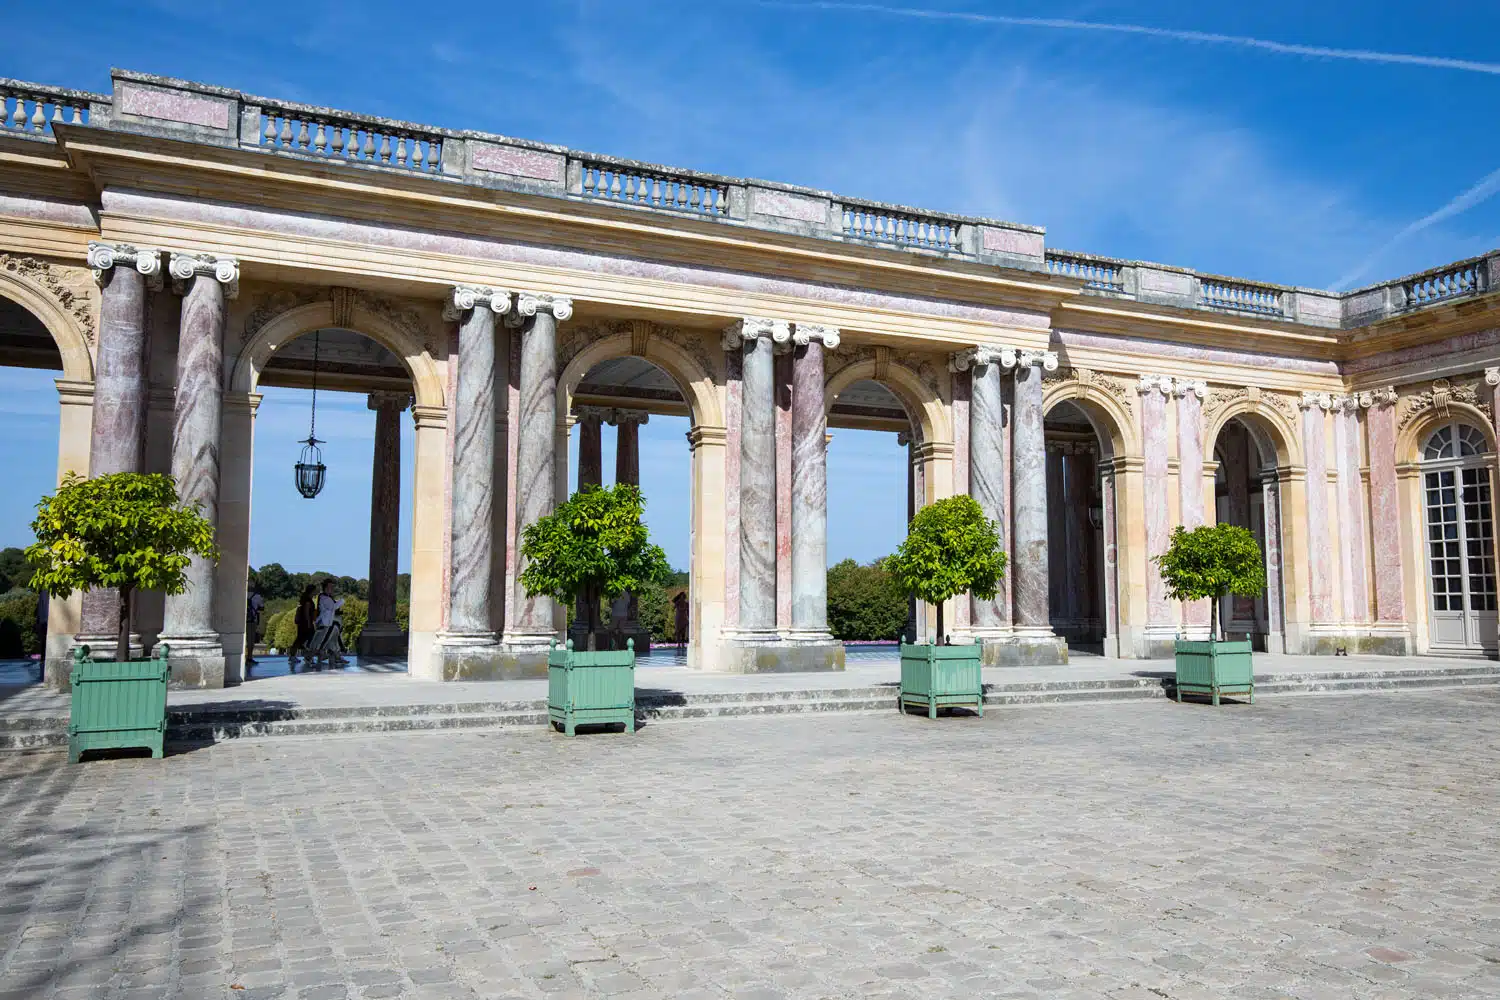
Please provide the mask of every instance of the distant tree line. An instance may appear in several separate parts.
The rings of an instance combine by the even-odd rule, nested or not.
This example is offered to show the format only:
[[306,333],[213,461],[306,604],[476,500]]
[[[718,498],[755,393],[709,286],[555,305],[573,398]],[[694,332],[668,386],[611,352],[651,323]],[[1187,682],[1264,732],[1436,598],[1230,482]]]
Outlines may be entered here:
[[0,659],[14,659],[41,653],[45,639],[37,627],[38,593],[29,586],[32,570],[21,548],[9,547],[0,550]]

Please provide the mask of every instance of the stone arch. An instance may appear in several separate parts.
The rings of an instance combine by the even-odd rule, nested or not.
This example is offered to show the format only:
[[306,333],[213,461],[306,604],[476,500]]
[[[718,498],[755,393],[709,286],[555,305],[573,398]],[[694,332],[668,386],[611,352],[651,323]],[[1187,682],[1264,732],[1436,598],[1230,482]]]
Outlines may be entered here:
[[877,377],[877,360],[864,358],[840,369],[825,383],[825,412],[831,409],[835,397],[855,382],[868,380],[877,382],[889,389],[903,405],[925,443],[952,443],[953,430],[948,406],[938,393],[922,379],[916,371],[899,362],[891,361],[882,366],[883,370]]
[[691,354],[673,341],[661,336],[647,337],[644,352],[639,352],[635,336],[627,330],[604,335],[590,341],[570,359],[559,376],[557,386],[559,415],[571,412],[573,394],[585,375],[597,364],[617,358],[638,357],[659,367],[674,380],[689,409],[689,418],[693,427],[723,427],[725,419],[713,375]]
[[1414,417],[1406,427],[1398,430],[1396,442],[1396,464],[1400,466],[1406,464],[1415,465],[1421,461],[1423,447],[1428,437],[1441,425],[1456,422],[1475,425],[1484,435],[1492,456],[1500,451],[1494,426],[1489,417],[1475,405],[1450,401],[1443,412],[1432,406]]
[[401,359],[411,378],[416,405],[441,407],[445,405],[444,381],[427,345],[380,313],[367,307],[356,295],[346,317],[337,317],[333,300],[310,303],[292,308],[272,318],[254,334],[238,355],[230,379],[230,391],[253,392],[269,359],[280,347],[314,330],[332,328],[347,329],[376,341]]
[[[94,368],[88,333],[84,323],[92,318],[90,307],[86,306],[69,311],[55,296],[7,267],[0,267],[0,295],[27,309],[49,331],[62,359],[64,379],[77,382],[92,382]],[[76,294],[69,289],[69,296]]]
[[1301,435],[1295,423],[1277,408],[1264,402],[1242,397],[1234,400],[1213,414],[1205,426],[1202,442],[1205,462],[1215,462],[1214,450],[1220,433],[1230,420],[1238,418],[1248,429],[1254,442],[1262,455],[1274,455],[1276,467],[1281,468],[1303,465]]
[[1140,453],[1140,445],[1136,428],[1137,423],[1124,403],[1108,391],[1090,383],[1070,379],[1046,385],[1043,404],[1044,415],[1062,402],[1072,402],[1085,414],[1106,452],[1105,457],[1113,458]]

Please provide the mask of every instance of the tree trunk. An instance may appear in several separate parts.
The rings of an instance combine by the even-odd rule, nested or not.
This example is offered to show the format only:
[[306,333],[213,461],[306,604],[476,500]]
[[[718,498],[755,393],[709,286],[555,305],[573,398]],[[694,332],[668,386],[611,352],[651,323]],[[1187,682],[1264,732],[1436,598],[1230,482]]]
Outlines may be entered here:
[[597,647],[596,633],[600,626],[600,597],[598,587],[585,587],[585,600],[587,611],[587,649],[594,652]]
[[936,612],[936,620],[937,632],[934,645],[945,645],[943,630],[944,626],[943,613],[943,602],[940,601],[935,604]]
[[1214,642],[1219,641],[1219,607],[1223,596],[1216,596],[1211,601],[1211,619],[1210,642]]
[[120,662],[127,662],[130,658],[129,635],[130,637],[132,592],[130,587],[121,587],[119,591],[119,618],[117,626],[117,644],[115,661]]

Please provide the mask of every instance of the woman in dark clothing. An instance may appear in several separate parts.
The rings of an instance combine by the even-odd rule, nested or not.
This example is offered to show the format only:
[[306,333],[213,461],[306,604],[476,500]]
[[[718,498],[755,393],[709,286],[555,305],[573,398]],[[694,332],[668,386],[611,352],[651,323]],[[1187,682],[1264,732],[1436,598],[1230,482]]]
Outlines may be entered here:
[[294,672],[298,663],[297,653],[305,649],[314,634],[314,626],[317,613],[317,586],[309,585],[304,588],[294,615],[294,622],[296,629],[296,639],[288,651],[288,666]]

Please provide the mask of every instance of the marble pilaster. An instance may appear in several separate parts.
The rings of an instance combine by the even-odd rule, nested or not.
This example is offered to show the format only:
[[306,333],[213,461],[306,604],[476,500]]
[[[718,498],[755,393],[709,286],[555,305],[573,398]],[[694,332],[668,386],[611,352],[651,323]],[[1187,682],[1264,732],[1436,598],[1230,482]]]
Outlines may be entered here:
[[[916,461],[914,451],[914,437],[910,431],[902,431],[897,434],[897,444],[905,450],[906,472],[907,522],[909,527],[914,518],[917,507],[915,475],[916,469]],[[917,625],[917,601],[915,596],[908,596],[908,617],[903,640],[908,643],[916,643],[918,634]]]
[[[1173,394],[1176,398],[1177,415],[1179,510],[1179,523],[1189,531],[1204,524],[1204,505],[1202,404],[1207,394],[1206,383],[1199,380],[1177,379],[1173,385]],[[1208,601],[1184,602],[1183,613],[1186,634],[1195,638],[1204,637],[1211,618],[1211,607]]]
[[793,334],[791,485],[791,638],[796,641],[833,641],[827,627],[827,479],[826,474],[827,424],[824,395],[825,374],[824,351],[839,346],[839,331],[833,328],[798,324]]
[[[87,261],[102,289],[90,435],[89,476],[143,471],[149,388],[147,364],[147,293],[162,286],[160,251],[152,249],[90,241]],[[118,593],[113,589],[101,589],[82,594],[81,630],[75,641],[88,644],[96,656],[113,657],[118,643]],[[70,666],[61,663],[51,676],[59,688],[67,688]]]
[[400,442],[400,417],[411,401],[410,393],[376,392],[369,395],[366,406],[376,414],[372,470],[370,529],[368,618],[357,643],[361,655],[398,655],[406,649],[405,636],[397,620],[397,580],[399,545],[401,451]]
[[1369,461],[1370,519],[1374,565],[1374,592],[1377,624],[1402,626],[1405,622],[1404,591],[1404,571],[1396,464],[1396,392],[1392,386],[1379,390],[1361,393],[1358,400],[1366,412],[1366,430]]
[[1282,556],[1282,505],[1280,481],[1274,473],[1267,473],[1262,482],[1262,512],[1266,567],[1266,582],[1265,600],[1268,653],[1285,653],[1285,604]]
[[1141,375],[1138,384],[1142,424],[1147,596],[1146,656],[1170,656],[1175,652],[1176,616],[1166,593],[1166,588],[1154,559],[1165,551],[1170,537],[1170,509],[1168,493],[1168,428],[1166,401],[1172,390],[1172,378],[1160,375]]
[[[991,346],[977,346],[954,354],[949,359],[949,369],[966,383],[968,420],[966,431],[968,456],[967,467],[968,490],[986,516],[997,524],[1002,549],[1007,548],[1009,530],[1004,484],[1007,477],[1004,449],[1004,429],[1001,369],[1015,366],[1015,352]],[[1010,634],[1010,617],[1004,607],[1003,593],[998,593],[993,600],[970,597],[971,631],[975,636],[995,638]]]
[[1012,423],[1012,515],[1013,521],[1012,572],[1014,603],[1014,625],[1020,662],[1031,664],[1067,663],[1067,644],[1053,633],[1049,621],[1048,509],[1042,373],[1057,370],[1057,356],[1051,352],[1024,350],[1016,353]]
[[[518,550],[526,529],[553,511],[556,499],[557,367],[557,324],[572,317],[572,301],[566,297],[523,292],[517,295],[515,314],[506,321],[521,330],[517,466],[515,475],[517,500],[516,536]],[[546,652],[555,637],[552,598],[545,595],[527,597],[519,581],[527,563],[522,555],[517,560],[517,611],[502,640],[507,656],[515,660],[514,669],[527,674],[545,670]]]
[[[176,289],[183,294],[178,348],[172,448],[172,472],[181,502],[199,505],[201,514],[217,528],[220,484],[220,448],[223,425],[223,353],[228,299],[238,294],[238,262],[233,258],[173,253],[168,267]],[[195,557],[185,571],[187,586],[183,593],[166,596],[162,642],[168,644],[172,683],[185,686],[223,687],[225,682],[225,652],[214,619],[215,563]]]
[[1116,522],[1117,498],[1117,482],[1114,463],[1110,459],[1101,469],[1102,558],[1104,655],[1114,657],[1121,656],[1118,569],[1118,530]]
[[1367,586],[1366,538],[1364,520],[1365,498],[1361,472],[1362,456],[1358,396],[1338,396],[1334,408],[1338,509],[1339,543],[1342,590],[1342,618],[1345,622],[1361,623],[1369,621],[1369,600]]
[[1333,617],[1331,583],[1327,572],[1332,559],[1328,513],[1326,443],[1326,414],[1332,407],[1332,399],[1328,393],[1304,392],[1300,401],[1307,484],[1307,510],[1309,606],[1312,624],[1329,623]]
[[792,628],[792,494],[793,490],[792,477],[792,346],[790,342],[775,345],[774,360],[775,493],[776,537],[776,628],[783,636]]

